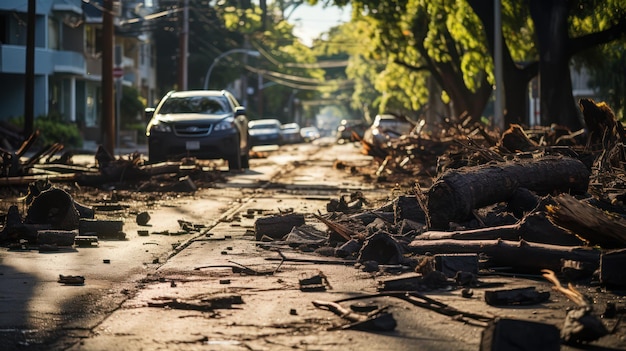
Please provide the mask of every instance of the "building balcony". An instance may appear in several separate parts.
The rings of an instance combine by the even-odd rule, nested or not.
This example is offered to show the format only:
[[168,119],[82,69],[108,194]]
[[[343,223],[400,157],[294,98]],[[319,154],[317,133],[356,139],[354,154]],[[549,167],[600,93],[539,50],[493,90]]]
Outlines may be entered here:
[[[84,75],[86,71],[86,64],[82,53],[70,51],[58,51],[39,48],[35,48],[35,75],[49,75],[57,73]],[[0,73],[24,74],[26,70],[26,46],[10,45],[4,44],[0,46]]]

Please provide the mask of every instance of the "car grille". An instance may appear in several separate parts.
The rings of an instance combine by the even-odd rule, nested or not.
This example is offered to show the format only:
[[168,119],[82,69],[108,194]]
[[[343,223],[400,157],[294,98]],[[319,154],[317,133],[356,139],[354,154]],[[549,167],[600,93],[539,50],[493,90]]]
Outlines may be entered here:
[[174,125],[174,131],[177,136],[190,137],[194,137],[205,136],[210,134],[212,129],[212,124],[197,124],[191,125],[186,124],[182,125]]

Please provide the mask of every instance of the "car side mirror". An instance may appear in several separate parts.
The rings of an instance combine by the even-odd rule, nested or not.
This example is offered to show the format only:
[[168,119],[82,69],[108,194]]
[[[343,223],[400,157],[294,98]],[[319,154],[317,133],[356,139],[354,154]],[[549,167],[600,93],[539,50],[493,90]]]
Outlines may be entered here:
[[235,108],[235,112],[234,114],[235,116],[239,116],[246,115],[246,108],[242,106],[239,106]]
[[144,116],[146,121],[148,121],[153,117],[155,110],[155,108],[149,107],[144,109]]

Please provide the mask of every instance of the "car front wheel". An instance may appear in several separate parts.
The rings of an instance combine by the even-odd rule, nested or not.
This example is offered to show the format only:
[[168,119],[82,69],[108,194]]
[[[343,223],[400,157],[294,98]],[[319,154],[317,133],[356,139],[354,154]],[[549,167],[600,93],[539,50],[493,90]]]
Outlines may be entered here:
[[249,152],[246,152],[245,154],[241,156],[241,167],[244,169],[248,169],[250,168],[249,163]]
[[237,145],[237,149],[235,153],[234,153],[227,159],[229,171],[237,171],[241,170],[243,165],[242,164],[241,149],[239,145],[239,144],[238,140],[236,144]]

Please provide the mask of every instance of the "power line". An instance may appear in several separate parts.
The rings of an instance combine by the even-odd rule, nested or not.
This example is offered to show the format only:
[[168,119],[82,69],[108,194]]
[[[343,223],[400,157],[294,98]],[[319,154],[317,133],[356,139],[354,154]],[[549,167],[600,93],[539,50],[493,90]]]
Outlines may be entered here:
[[[344,80],[322,81],[296,76],[283,74],[278,72],[273,72],[259,69],[249,66],[245,66],[246,70],[261,75],[268,80],[272,81],[285,86],[297,89],[306,90],[318,90],[321,88],[331,88],[344,89],[354,84],[354,82],[350,80]],[[307,84],[299,84],[294,82],[309,83]]]

